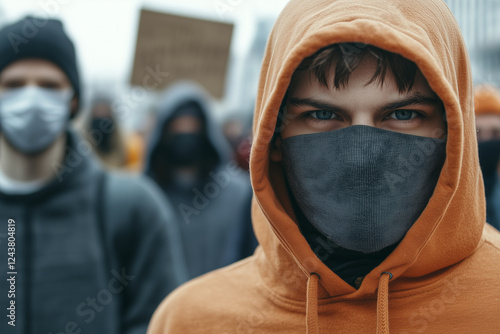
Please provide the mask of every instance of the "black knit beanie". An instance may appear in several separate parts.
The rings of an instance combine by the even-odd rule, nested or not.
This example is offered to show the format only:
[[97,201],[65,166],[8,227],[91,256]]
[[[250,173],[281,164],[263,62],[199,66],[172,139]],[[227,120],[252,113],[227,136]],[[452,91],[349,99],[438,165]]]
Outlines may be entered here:
[[64,31],[62,22],[55,19],[45,19],[28,16],[23,19],[12,24],[4,27],[0,30],[0,73],[12,63],[19,60],[27,58],[35,58],[47,60],[58,66],[67,76],[76,95],[80,98],[80,82],[74,45]]

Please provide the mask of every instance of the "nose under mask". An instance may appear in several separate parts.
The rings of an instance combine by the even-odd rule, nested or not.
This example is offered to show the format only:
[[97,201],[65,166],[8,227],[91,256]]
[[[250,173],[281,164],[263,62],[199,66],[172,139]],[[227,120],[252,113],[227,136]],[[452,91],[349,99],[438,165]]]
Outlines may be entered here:
[[64,90],[56,90],[30,86],[14,89],[0,94],[0,123],[1,131],[7,140],[11,145],[22,153],[31,154],[37,153],[42,151],[51,145],[64,130],[69,122],[70,114],[70,102],[73,94],[70,89]]
[[446,156],[446,141],[442,140],[399,133],[361,125],[357,125],[334,131],[290,137],[282,141],[283,164],[287,180],[292,194],[304,216],[316,229],[334,243],[344,248],[365,253],[372,253],[399,242],[422,213],[434,191]]
[[203,134],[197,133],[179,133],[171,136],[164,145],[164,146],[169,158],[174,165],[181,167],[194,165],[203,160],[206,148],[206,140]]

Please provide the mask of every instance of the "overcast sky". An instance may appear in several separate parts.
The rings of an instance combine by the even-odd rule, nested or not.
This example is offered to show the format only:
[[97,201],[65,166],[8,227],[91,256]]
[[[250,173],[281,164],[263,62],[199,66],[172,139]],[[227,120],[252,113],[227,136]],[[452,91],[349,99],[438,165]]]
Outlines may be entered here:
[[3,12],[3,23],[19,19],[28,14],[34,14],[59,18],[64,22],[66,30],[72,37],[76,44],[83,78],[86,82],[100,80],[107,80],[129,82],[134,53],[140,9],[144,8],[203,18],[239,23],[233,37],[233,52],[243,53],[246,47],[247,38],[250,30],[243,28],[248,17],[253,17],[257,15],[277,16],[288,0],[139,0],[138,0],[1,0],[0,5]]

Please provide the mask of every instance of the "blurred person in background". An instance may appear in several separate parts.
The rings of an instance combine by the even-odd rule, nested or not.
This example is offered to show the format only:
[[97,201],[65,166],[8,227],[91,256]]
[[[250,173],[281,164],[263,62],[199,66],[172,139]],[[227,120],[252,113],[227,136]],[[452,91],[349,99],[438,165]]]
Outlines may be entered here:
[[482,85],[475,88],[474,99],[479,155],[480,163],[485,186],[487,217],[487,222],[500,230],[500,183],[499,179],[500,167],[500,91],[495,87],[491,85]]
[[226,138],[230,144],[234,155],[237,162],[240,168],[247,171],[249,170],[249,163],[251,144],[251,126],[246,127],[243,121],[240,117],[233,116],[228,118],[223,125],[223,133]]
[[114,115],[112,105],[112,98],[103,95],[95,97],[91,105],[90,116],[86,122],[87,126],[84,130],[84,135],[92,145],[97,156],[107,168],[116,169],[125,169],[131,171],[140,171],[142,168],[144,146],[144,142],[141,136],[131,131],[125,132]]
[[[79,110],[81,89],[74,45],[66,34],[60,21],[27,17],[0,30],[0,262],[5,264],[3,277],[0,281],[0,304],[9,309],[0,324],[0,333],[119,333],[134,334],[145,333],[149,319],[159,301],[187,277],[178,230],[164,196],[154,184],[142,177],[134,177],[102,171],[88,143],[79,136],[69,123]],[[5,280],[6,270],[15,273]],[[6,264],[15,258],[8,270]]]
[[189,273],[192,278],[234,262],[252,254],[256,246],[256,240],[251,227],[250,214],[251,192],[248,174],[241,170],[231,156],[231,150],[221,131],[211,119],[210,103],[204,92],[194,84],[183,82],[173,86],[166,91],[160,102],[157,125],[150,139],[145,173],[158,183],[175,206],[182,238]]

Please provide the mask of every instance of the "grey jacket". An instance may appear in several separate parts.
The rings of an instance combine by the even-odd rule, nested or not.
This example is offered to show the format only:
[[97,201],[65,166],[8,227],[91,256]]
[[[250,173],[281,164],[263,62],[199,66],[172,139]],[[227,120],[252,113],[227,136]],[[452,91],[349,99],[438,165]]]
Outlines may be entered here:
[[[75,133],[69,132],[65,164],[53,164],[57,177],[41,190],[29,195],[7,195],[0,192],[0,261],[2,269],[0,284],[0,305],[10,318],[3,315],[0,324],[0,334],[19,333],[75,333],[110,334],[117,333],[134,334],[145,333],[150,317],[161,300],[173,289],[186,279],[186,272],[178,230],[172,219],[172,211],[163,195],[151,182],[144,178],[104,172],[89,153],[84,142]],[[15,253],[9,252],[9,241],[15,239]],[[15,264],[12,268],[7,267],[8,257],[15,257]],[[8,229],[8,221],[15,224],[15,236]],[[14,319],[11,311],[5,308],[15,302]]]
[[[237,163],[232,157],[231,149],[221,130],[212,119],[209,100],[198,86],[187,82],[181,82],[169,88],[162,97],[158,112],[158,122],[149,142],[145,173],[158,182],[172,202],[177,216],[187,262],[188,271],[191,278],[230,264],[252,254],[257,244],[252,228],[250,214],[250,206],[252,194],[248,173],[238,168]],[[205,177],[194,185],[182,186],[175,180],[167,184],[161,184],[157,171],[171,168],[155,168],[155,155],[166,154],[161,148],[161,139],[165,136],[166,125],[173,117],[180,106],[192,102],[197,103],[205,119],[207,147],[210,154],[206,160],[217,161]],[[169,162],[169,157],[165,155],[165,160]]]

